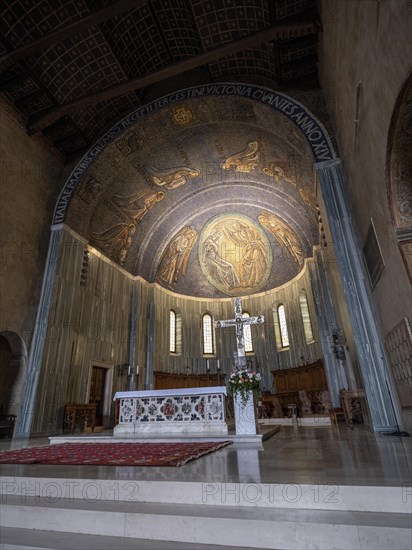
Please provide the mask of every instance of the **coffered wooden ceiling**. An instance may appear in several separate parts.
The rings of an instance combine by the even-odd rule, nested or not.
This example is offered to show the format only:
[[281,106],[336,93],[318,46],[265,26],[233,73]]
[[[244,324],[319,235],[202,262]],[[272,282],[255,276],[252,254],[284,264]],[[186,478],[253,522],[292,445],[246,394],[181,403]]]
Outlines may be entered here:
[[0,55],[0,91],[22,116],[29,133],[40,132],[65,158],[79,156],[114,122],[148,101],[177,89],[199,84],[226,81],[251,82],[287,92],[289,86],[301,85],[316,78],[316,46],[319,21],[314,0],[4,0],[1,4]]

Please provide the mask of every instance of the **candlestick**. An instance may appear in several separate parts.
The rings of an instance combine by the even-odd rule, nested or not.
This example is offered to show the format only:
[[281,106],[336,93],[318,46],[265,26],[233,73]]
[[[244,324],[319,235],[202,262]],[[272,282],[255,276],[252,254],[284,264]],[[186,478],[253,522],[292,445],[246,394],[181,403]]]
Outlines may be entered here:
[[208,372],[210,369],[209,364],[209,360],[206,361],[207,367]]
[[219,372],[220,369],[220,361],[218,358],[217,363],[217,368]]

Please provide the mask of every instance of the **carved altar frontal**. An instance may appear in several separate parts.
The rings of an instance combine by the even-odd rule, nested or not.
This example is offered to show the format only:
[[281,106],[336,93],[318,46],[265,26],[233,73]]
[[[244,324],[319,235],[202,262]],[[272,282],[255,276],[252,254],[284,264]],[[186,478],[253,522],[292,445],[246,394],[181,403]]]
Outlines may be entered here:
[[228,429],[225,420],[225,404],[226,386],[209,388],[193,388],[162,390],[155,390],[128,392],[119,392],[115,394],[114,399],[119,399],[119,421],[114,430],[114,435],[134,434],[137,436],[141,434],[190,433],[209,433],[228,434]]

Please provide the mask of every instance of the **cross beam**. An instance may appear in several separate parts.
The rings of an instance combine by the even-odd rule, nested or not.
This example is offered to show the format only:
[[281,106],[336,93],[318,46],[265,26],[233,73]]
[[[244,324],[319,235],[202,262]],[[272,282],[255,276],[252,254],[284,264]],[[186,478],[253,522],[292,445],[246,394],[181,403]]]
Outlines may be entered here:
[[243,327],[246,325],[260,324],[264,323],[264,316],[262,315],[251,317],[243,317],[242,307],[240,298],[234,298],[234,304],[235,318],[228,320],[220,320],[215,323],[216,328],[220,328],[235,327],[236,331],[236,342],[237,348],[238,366],[242,368],[246,366],[246,357],[245,348],[244,331]]

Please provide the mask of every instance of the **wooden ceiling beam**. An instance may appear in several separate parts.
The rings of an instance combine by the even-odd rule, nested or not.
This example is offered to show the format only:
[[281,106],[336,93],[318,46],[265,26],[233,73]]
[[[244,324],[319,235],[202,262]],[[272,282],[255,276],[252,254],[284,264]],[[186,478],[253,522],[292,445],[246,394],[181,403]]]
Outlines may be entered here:
[[74,112],[86,107],[124,95],[153,84],[215,61],[238,52],[270,41],[291,39],[314,34],[318,31],[318,23],[311,21],[283,24],[277,24],[258,32],[207,51],[190,58],[172,64],[152,73],[139,77],[133,78],[119,84],[114,85],[96,93],[91,94],[35,115],[31,118],[28,130],[32,133],[40,131],[63,116]]
[[24,109],[29,105],[34,102],[42,98],[45,94],[44,90],[40,89],[37,90],[21,97],[14,102],[14,106],[18,109],[20,110]]
[[51,46],[85,30],[115,16],[147,4],[149,0],[115,0],[102,8],[91,12],[80,19],[69,23],[62,28],[46,35],[28,44],[23,45],[14,50],[0,56],[0,63],[6,62],[16,62],[27,57],[46,49]]
[[12,74],[12,76],[8,76],[8,72],[5,72],[1,74],[0,79],[0,92],[5,91],[6,91],[12,87],[17,83],[22,81],[28,77],[32,75],[26,72],[21,72],[16,74]]

